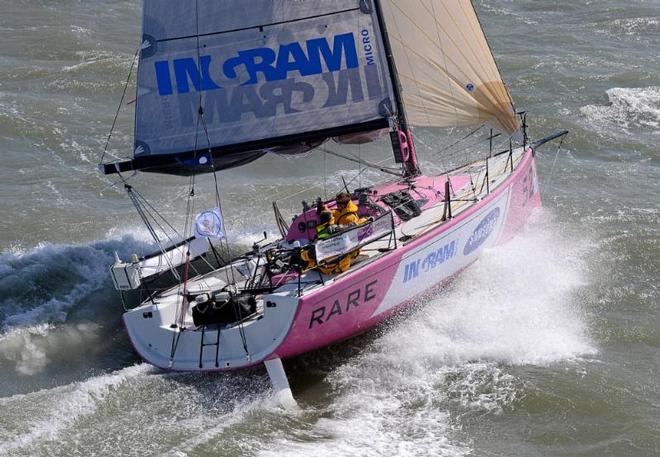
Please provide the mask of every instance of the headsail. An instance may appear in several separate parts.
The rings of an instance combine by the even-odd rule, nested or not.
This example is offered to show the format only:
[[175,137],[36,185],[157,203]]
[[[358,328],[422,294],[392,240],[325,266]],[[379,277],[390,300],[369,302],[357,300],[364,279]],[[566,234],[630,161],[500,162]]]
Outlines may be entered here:
[[414,126],[445,127],[477,125],[487,123],[499,130],[511,134],[517,131],[520,127],[509,93],[503,82],[470,0],[420,0],[413,3],[402,0],[380,0],[392,52],[401,86],[401,93],[408,123]]
[[134,159],[127,168],[186,174],[209,169],[209,160],[213,160],[216,170],[252,161],[266,152],[300,152],[316,146],[329,137],[387,127],[387,119],[392,92],[389,74],[379,44],[379,29],[366,2],[355,0],[252,0],[199,0],[192,2],[169,0],[145,0],[142,47],[138,77]]

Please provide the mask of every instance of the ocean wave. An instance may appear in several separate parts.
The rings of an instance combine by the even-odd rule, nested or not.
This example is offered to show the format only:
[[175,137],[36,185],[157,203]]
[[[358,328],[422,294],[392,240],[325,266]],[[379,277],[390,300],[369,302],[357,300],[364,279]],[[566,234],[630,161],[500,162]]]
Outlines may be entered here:
[[146,364],[139,364],[62,386],[0,399],[3,414],[0,418],[0,455],[14,454],[37,455],[68,455],[74,451],[81,454],[132,455],[137,448],[142,454],[175,456],[188,455],[200,449],[237,449],[237,455],[248,446],[257,446],[259,437],[255,435],[253,444],[246,442],[242,429],[252,431],[258,418],[264,414],[272,419],[288,419],[271,396],[265,371],[260,373],[211,375],[187,374],[164,374]]
[[592,124],[600,130],[612,131],[623,130],[627,135],[632,130],[652,130],[654,134],[660,126],[660,87],[647,87],[643,88],[613,88],[606,91],[609,101],[609,105],[589,105],[581,108],[582,114],[586,116]]
[[137,250],[144,250],[145,245],[131,237],[126,236],[119,239],[100,242],[89,245],[55,245],[44,243],[26,253],[7,251],[0,255],[0,329],[4,332],[14,328],[45,323],[65,322],[68,311],[73,307],[86,304],[84,299],[93,292],[110,286],[109,266],[114,262],[114,251],[126,258]]
[[53,441],[65,430],[83,417],[93,413],[114,390],[131,378],[148,373],[151,369],[148,365],[143,364],[126,368],[113,373],[92,378],[88,380],[52,389],[46,389],[33,393],[0,398],[4,422],[11,419],[12,423],[0,428],[0,436],[4,444],[0,450],[0,455],[7,455],[12,451],[28,447],[38,442]]
[[105,308],[118,307],[119,299],[111,285],[109,267],[114,261],[114,252],[127,259],[132,252],[142,252],[149,245],[128,235],[118,239],[100,242],[85,246],[44,244],[26,252],[16,249],[6,251],[0,255],[0,366],[6,370],[12,370],[21,375],[31,376],[43,372],[54,359],[60,359],[61,354],[71,350],[77,351],[78,346],[94,343],[98,336],[98,323],[92,322],[96,317],[105,315]]

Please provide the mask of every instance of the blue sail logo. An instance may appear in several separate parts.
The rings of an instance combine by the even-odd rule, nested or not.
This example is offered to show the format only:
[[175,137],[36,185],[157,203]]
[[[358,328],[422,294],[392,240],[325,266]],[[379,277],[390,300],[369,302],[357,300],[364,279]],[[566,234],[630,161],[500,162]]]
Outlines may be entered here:
[[359,64],[356,43],[353,33],[334,35],[331,45],[326,37],[306,40],[303,47],[299,41],[280,45],[277,50],[267,47],[262,47],[238,51],[237,54],[221,62],[209,55],[182,58],[171,61],[161,60],[154,63],[159,94],[163,96],[188,93],[192,90],[199,91],[207,91],[221,89],[221,80],[236,80],[240,74],[246,74],[248,79],[240,85],[258,84],[260,75],[268,82],[286,80],[293,71],[303,76],[317,75],[326,71],[335,72],[340,70],[357,68]]
[[468,255],[480,247],[489,237],[495,228],[500,214],[500,208],[498,207],[489,212],[477,226],[464,247],[463,254]]

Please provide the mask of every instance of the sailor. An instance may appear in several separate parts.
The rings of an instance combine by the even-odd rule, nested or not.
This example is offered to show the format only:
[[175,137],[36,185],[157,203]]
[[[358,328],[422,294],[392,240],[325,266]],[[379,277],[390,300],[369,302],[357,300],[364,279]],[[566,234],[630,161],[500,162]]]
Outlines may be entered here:
[[316,227],[316,239],[322,240],[330,237],[334,231],[335,222],[331,211],[325,210],[320,212],[318,225]]
[[[358,208],[356,204],[352,202],[350,195],[346,192],[342,192],[337,195],[335,200],[337,207],[331,214],[324,206],[320,214],[320,222],[317,228],[317,239],[326,239],[332,234],[352,226],[361,225],[370,219],[357,216]],[[319,270],[325,274],[337,274],[348,270],[352,263],[353,259],[357,258],[360,253],[360,249],[354,249],[347,252],[335,259],[318,266]]]
[[345,192],[337,193],[336,199],[337,209],[333,211],[334,224],[339,225],[358,225],[367,221],[367,218],[361,218],[357,216],[358,207],[352,201],[349,194]]

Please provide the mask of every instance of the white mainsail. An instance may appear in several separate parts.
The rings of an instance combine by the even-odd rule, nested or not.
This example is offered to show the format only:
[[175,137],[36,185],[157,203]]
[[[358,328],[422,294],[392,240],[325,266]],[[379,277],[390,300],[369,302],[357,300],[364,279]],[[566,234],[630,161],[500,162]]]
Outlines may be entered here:
[[511,134],[520,128],[509,93],[503,82],[470,0],[380,0],[392,52],[401,86],[401,93],[408,123],[415,126],[440,127],[470,126],[486,123],[499,130]]

